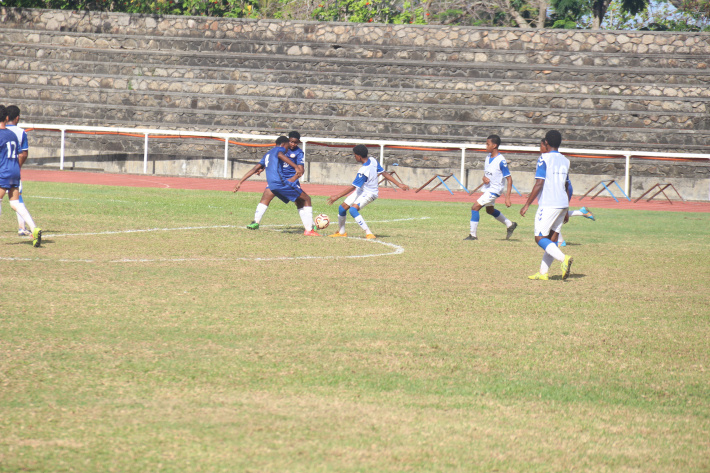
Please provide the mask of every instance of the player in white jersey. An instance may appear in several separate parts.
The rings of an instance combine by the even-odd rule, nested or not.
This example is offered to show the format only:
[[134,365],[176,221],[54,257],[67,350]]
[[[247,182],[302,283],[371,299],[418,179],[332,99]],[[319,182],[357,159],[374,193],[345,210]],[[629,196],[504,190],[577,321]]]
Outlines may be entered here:
[[375,158],[368,156],[368,148],[363,145],[358,145],[353,148],[354,158],[361,166],[351,186],[344,191],[328,198],[327,203],[331,205],[344,196],[350,194],[339,207],[339,214],[338,219],[339,231],[328,236],[333,237],[346,237],[345,225],[348,210],[356,222],[365,232],[368,239],[376,238],[359,212],[365,206],[377,199],[378,195],[378,179],[379,173],[386,179],[406,191],[410,188],[394,178],[382,168]]
[[507,181],[505,196],[505,204],[507,208],[511,206],[510,198],[513,180],[504,156],[498,151],[501,141],[499,135],[490,135],[486,142],[486,151],[490,154],[485,158],[482,195],[472,206],[470,224],[470,234],[463,240],[477,240],[477,229],[480,218],[480,209],[485,207],[487,213],[506,226],[507,230],[506,239],[510,239],[518,223],[509,220],[498,210],[494,206],[496,199],[503,193],[504,185]]
[[549,267],[553,260],[561,261],[562,279],[567,279],[570,273],[573,258],[564,254],[557,246],[558,237],[562,226],[568,219],[569,196],[567,188],[569,180],[569,160],[557,150],[562,140],[560,132],[556,130],[547,131],[545,138],[541,144],[541,154],[539,158],[535,177],[536,182],[525,204],[519,212],[523,217],[532,203],[539,196],[538,203],[539,207],[535,218],[535,241],[544,251],[539,273],[528,277],[535,280],[548,280]]
[[[8,119],[6,126],[7,129],[15,133],[21,145],[18,151],[18,159],[26,160],[28,156],[28,139],[25,130],[17,126],[20,119],[20,111],[19,107],[12,105],[7,107]],[[27,229],[25,219],[22,217],[21,212],[16,212],[18,224],[18,236],[26,237],[32,235],[32,232]],[[24,203],[22,192],[22,183],[20,180],[18,206],[26,207]],[[26,212],[29,216],[29,211]],[[34,224],[30,226],[31,228]]]

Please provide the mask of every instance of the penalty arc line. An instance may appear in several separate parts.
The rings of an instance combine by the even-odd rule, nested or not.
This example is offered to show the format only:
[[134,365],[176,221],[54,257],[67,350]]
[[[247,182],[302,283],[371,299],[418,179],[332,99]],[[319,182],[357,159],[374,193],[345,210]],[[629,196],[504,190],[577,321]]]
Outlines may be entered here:
[[[108,263],[120,263],[169,262],[212,261],[216,262],[227,261],[275,261],[298,260],[328,260],[365,258],[398,255],[404,253],[404,248],[395,244],[378,240],[369,240],[362,238],[351,237],[350,240],[357,240],[364,241],[370,244],[378,244],[390,247],[393,251],[386,253],[365,254],[359,255],[349,255],[284,257],[224,258],[186,258],[132,259],[109,260]],[[220,226],[210,226],[140,229],[100,232],[88,233],[48,234],[44,237],[91,236],[142,233],[164,231],[177,231],[211,229],[228,228],[242,228],[232,225],[222,225]],[[14,258],[0,257],[0,261],[51,261],[50,259],[36,258]],[[429,219],[429,217],[418,217],[416,218],[409,218],[377,221],[377,223],[385,223]],[[79,259],[75,260],[67,259],[59,259],[58,262],[77,263],[95,263],[100,261]],[[285,227],[290,225],[268,225],[263,228],[272,228]]]

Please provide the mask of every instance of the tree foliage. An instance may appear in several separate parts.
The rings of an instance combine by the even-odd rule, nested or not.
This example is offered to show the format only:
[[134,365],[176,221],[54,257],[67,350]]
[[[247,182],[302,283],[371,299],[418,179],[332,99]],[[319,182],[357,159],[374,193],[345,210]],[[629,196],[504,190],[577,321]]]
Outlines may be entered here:
[[[107,11],[162,15],[160,14],[247,18],[267,18],[368,23],[417,24],[436,24],[533,28],[549,27],[574,29],[579,28],[638,29],[685,31],[707,30],[710,17],[710,0],[663,0],[651,2],[651,0],[4,0],[3,5],[9,7]],[[664,5],[669,8],[662,9],[657,6]]]

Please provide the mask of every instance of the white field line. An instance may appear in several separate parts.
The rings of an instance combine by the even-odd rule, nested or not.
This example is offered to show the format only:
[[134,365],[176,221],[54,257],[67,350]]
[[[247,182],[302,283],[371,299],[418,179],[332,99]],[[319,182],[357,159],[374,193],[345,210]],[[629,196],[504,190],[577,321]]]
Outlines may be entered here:
[[[388,253],[380,253],[340,256],[336,255],[330,256],[271,257],[237,258],[186,258],[128,259],[110,260],[109,263],[135,263],[158,262],[169,262],[212,261],[216,262],[231,261],[274,261],[297,260],[326,260],[364,258],[398,255],[404,253],[404,248],[395,244],[378,240],[370,240],[363,238],[349,237],[350,240],[364,241],[370,244],[379,244],[393,249]],[[141,229],[85,233],[47,234],[43,234],[43,238],[58,237],[112,235],[121,234],[141,233],[165,231],[182,231],[227,228],[234,228],[245,229],[244,227],[231,225],[222,225],[220,226],[207,226],[185,227]],[[0,261],[52,261],[51,259],[41,258],[26,258],[0,257]],[[372,221],[378,223],[385,223],[428,219],[429,217],[412,218]],[[65,259],[59,259],[58,262],[79,263],[96,263],[96,260],[87,260],[79,259],[75,260]],[[260,227],[268,230],[277,231],[281,228],[292,225],[265,225]]]

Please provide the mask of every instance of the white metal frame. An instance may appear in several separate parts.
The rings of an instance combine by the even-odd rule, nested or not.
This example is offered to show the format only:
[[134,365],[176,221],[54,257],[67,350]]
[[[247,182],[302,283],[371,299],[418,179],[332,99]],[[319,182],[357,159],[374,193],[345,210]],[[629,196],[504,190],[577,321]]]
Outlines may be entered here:
[[[224,140],[224,168],[223,177],[228,179],[228,156],[230,139],[256,140],[260,141],[275,140],[278,135],[264,135],[229,133],[220,133],[171,130],[111,127],[77,126],[45,124],[32,124],[20,123],[21,127],[28,129],[57,130],[61,132],[60,169],[64,170],[65,146],[65,137],[66,131],[79,131],[140,134],[144,134],[144,173],[148,173],[148,152],[150,135],[175,135],[173,136],[216,138]],[[384,149],[388,146],[409,146],[430,148],[461,149],[461,161],[460,168],[463,185],[466,185],[465,178],[465,169],[466,149],[483,150],[482,144],[462,143],[419,142],[408,141],[344,139],[321,137],[301,138],[305,158],[307,142],[319,142],[333,144],[364,144],[380,146],[380,162],[384,167]],[[663,153],[655,152],[640,152],[628,150],[582,149],[564,147],[559,150],[564,153],[575,154],[597,155],[601,158],[609,156],[616,156],[625,158],[625,169],[624,190],[628,196],[630,189],[630,161],[632,157],[654,157],[707,159],[710,163],[710,154]],[[534,154],[539,152],[539,148],[531,146],[501,146],[501,150],[529,152]]]

